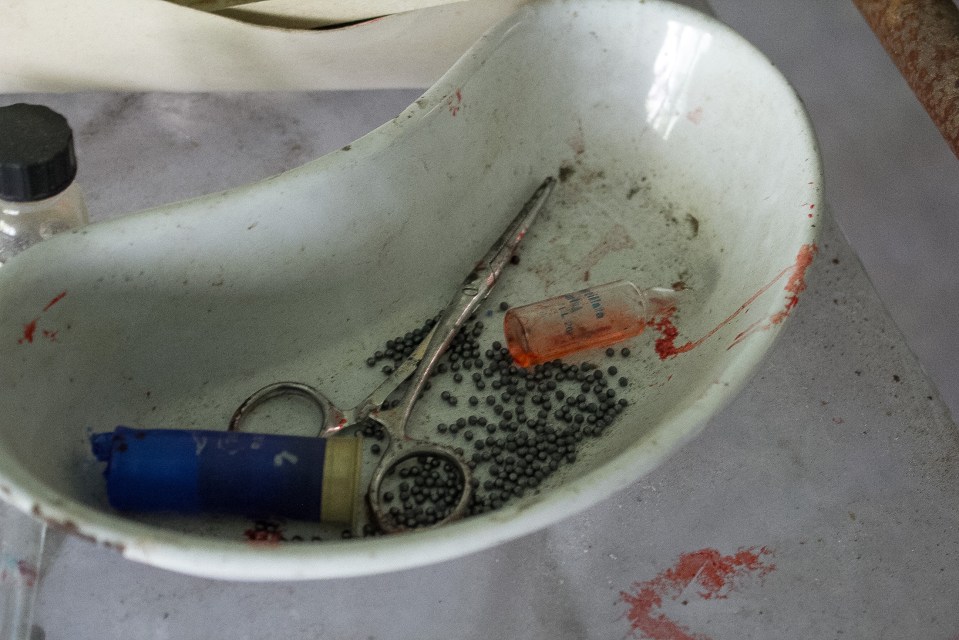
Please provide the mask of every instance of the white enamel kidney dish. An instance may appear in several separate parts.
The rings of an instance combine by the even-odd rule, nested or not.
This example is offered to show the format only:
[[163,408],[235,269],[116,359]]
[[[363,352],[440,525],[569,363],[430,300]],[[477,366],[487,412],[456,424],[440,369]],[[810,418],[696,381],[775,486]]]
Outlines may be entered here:
[[[24,512],[144,563],[191,574],[237,580],[309,579],[372,574],[452,559],[557,523],[629,486],[688,441],[742,388],[803,296],[805,271],[815,256],[823,187],[819,155],[811,126],[793,90],[768,60],[727,27],[695,11],[665,2],[583,1],[536,2],[489,31],[430,89],[398,117],[342,149],[260,183],[100,223],[38,244],[0,270],[0,496]],[[585,440],[572,460],[536,488],[492,511],[424,531],[343,540],[340,527],[283,521],[271,525],[285,534],[267,542],[249,539],[250,518],[122,513],[109,507],[101,466],[90,452],[89,435],[117,427],[225,430],[234,410],[252,391],[278,380],[304,380],[344,407],[355,406],[384,376],[364,361],[389,339],[417,327],[445,306],[469,270],[546,176],[558,177],[557,188],[479,315],[486,325],[481,341],[502,340],[502,301],[514,306],[617,280],[681,290],[676,311],[620,345],[612,359],[602,350],[580,352],[567,360],[616,366],[630,384],[616,391],[630,403],[601,436]],[[437,384],[415,407],[410,429],[416,436],[437,439],[436,424],[472,410],[446,404]],[[309,410],[292,401],[282,422],[294,431],[310,421]]]

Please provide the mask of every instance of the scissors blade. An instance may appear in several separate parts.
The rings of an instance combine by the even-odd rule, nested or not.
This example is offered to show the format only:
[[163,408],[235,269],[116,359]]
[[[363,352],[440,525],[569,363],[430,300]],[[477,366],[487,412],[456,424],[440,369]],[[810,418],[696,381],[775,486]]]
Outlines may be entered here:
[[350,413],[349,425],[368,417],[370,413],[380,408],[390,395],[415,372],[425,353],[436,330],[436,326],[425,336],[414,350],[403,362],[354,409]]
[[450,306],[458,304],[466,306],[472,312],[479,303],[487,297],[502,271],[517,249],[554,188],[557,179],[548,176],[525,204],[521,210],[462,284],[464,289],[475,283],[477,287],[476,299],[473,303],[455,298]]
[[412,357],[417,356],[416,376],[399,405],[393,409],[381,411],[373,410],[370,414],[388,429],[394,437],[403,436],[406,423],[427,379],[439,360],[469,316],[489,294],[502,272],[538,215],[556,183],[556,178],[550,177],[545,179],[480,261],[474,267],[461,285],[458,291],[441,315],[434,329],[420,344]]

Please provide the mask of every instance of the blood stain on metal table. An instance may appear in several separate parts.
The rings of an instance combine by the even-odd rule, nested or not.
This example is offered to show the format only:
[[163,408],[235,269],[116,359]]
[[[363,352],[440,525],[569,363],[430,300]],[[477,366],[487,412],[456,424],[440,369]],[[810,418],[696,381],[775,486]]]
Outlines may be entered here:
[[662,607],[664,598],[677,600],[691,587],[695,587],[695,592],[702,600],[725,599],[749,576],[760,580],[777,568],[763,558],[774,555],[768,547],[741,548],[731,555],[722,555],[717,549],[707,548],[681,555],[674,566],[663,571],[650,580],[634,583],[631,592],[620,592],[620,601],[629,607],[625,617],[629,620],[633,637],[643,637],[653,640],[709,640],[708,636],[693,632],[658,610]]

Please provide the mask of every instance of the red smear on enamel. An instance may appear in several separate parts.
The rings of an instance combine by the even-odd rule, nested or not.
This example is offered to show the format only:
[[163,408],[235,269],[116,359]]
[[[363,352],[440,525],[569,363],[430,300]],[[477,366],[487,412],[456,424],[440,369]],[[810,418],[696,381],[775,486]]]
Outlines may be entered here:
[[44,313],[60,301],[67,295],[67,291],[63,291],[55,297],[42,309]]
[[737,336],[728,348],[731,348],[756,331],[768,329],[784,321],[799,302],[799,294],[806,290],[807,286],[805,280],[806,272],[813,261],[818,249],[814,243],[801,248],[789,279],[783,290],[792,295],[787,296],[784,309],[774,314],[764,323],[760,321],[751,325]]
[[243,534],[249,542],[269,546],[279,545],[283,538],[282,532],[278,530],[269,530],[247,529]]
[[769,549],[763,547],[742,549],[731,555],[723,555],[715,549],[709,548],[681,555],[674,566],[665,570],[652,579],[632,584],[632,592],[620,592],[620,600],[629,606],[626,616],[630,623],[633,637],[641,636],[654,640],[709,640],[708,636],[692,632],[687,628],[658,611],[666,597],[677,601],[691,585],[696,587],[696,595],[705,600],[725,599],[738,588],[738,583],[749,575],[761,579],[775,569],[775,565],[763,561],[763,556],[773,555]]
[[35,318],[24,326],[23,335],[18,341],[19,344],[23,344],[24,342],[31,343],[33,342],[39,318]]
[[[37,330],[40,317],[37,317],[24,325],[22,337],[18,340],[18,344],[33,343]],[[40,313],[45,313],[66,297],[68,291],[64,290],[49,301]],[[44,329],[41,333],[43,336],[53,342],[57,340],[58,331]]]
[[783,290],[790,294],[786,299],[785,308],[765,321],[758,321],[736,336],[733,342],[728,348],[732,348],[755,330],[763,330],[782,322],[799,302],[798,294],[806,289],[805,278],[806,271],[812,262],[818,250],[815,244],[808,244],[801,247],[794,264],[784,269],[772,280],[757,291],[729,316],[700,339],[677,346],[676,341],[680,333],[671,320],[676,310],[675,307],[667,309],[649,324],[662,336],[655,341],[655,349],[660,359],[664,360],[692,350],[700,345],[749,308],[751,304],[787,274],[792,273]]
[[462,106],[462,94],[461,89],[456,89],[453,96],[449,96],[447,99],[447,107],[452,116],[455,117]]

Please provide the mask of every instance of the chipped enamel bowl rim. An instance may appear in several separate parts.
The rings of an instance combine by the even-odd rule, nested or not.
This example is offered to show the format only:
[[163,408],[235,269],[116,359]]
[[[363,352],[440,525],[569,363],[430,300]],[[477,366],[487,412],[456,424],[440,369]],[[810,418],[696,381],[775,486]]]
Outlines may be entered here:
[[[821,167],[815,138],[803,108],[786,81],[761,54],[726,26],[693,10],[665,2],[599,1],[543,2],[524,9],[486,34],[423,97],[396,118],[344,149],[267,181],[92,227],[88,234],[54,239],[25,253],[0,273],[7,301],[43,305],[56,291],[29,292],[41,281],[29,270],[69,277],[69,270],[47,264],[68,253],[78,260],[112,251],[120,262],[126,245],[163,278],[182,267],[165,263],[163,241],[178,237],[178,249],[191,255],[195,268],[224,269],[227,281],[237,275],[229,257],[245,250],[250,211],[262,207],[296,219],[304,228],[358,230],[349,219],[335,216],[316,222],[315,203],[340,197],[330,185],[357,175],[367,181],[350,186],[350,198],[380,197],[426,211],[460,201],[467,192],[484,199],[484,206],[504,217],[569,155],[568,130],[558,134],[565,156],[540,141],[566,125],[558,119],[583,108],[579,131],[592,141],[605,113],[634,109],[636,138],[663,161],[664,180],[670,181],[670,162],[684,156],[693,176],[676,178],[675,185],[714,181],[721,197],[747,183],[750,199],[724,201],[728,217],[703,222],[740,228],[751,214],[762,229],[745,255],[731,246],[724,256],[755,281],[747,284],[755,291],[778,271],[776,295],[763,296],[754,304],[752,319],[734,318],[726,343],[742,332],[751,334],[733,349],[711,344],[713,377],[675,390],[676,410],[663,410],[655,422],[592,469],[560,485],[489,514],[417,534],[316,544],[257,545],[149,526],[71,498],[41,479],[42,459],[31,469],[8,438],[0,449],[0,491],[8,502],[46,521],[121,552],[129,559],[190,574],[236,580],[314,579],[381,573],[452,559],[493,546],[556,523],[620,491],[651,470],[701,431],[706,422],[735,396],[770,349],[789,311],[782,301],[797,293],[798,264],[788,270],[801,248],[813,248],[821,209]],[[47,389],[31,382],[46,364],[29,361],[17,388],[7,384],[5,400],[43,412]],[[522,117],[524,101],[551,99],[529,118],[527,129],[542,120],[542,131],[515,130],[510,138],[498,138],[494,123]],[[553,55],[569,66],[515,87],[513,75]],[[458,271],[461,258],[446,256],[439,238],[457,225],[439,225],[435,248],[414,238],[411,246]],[[261,271],[250,269],[248,287],[268,285],[296,260],[289,256]],[[19,314],[0,310],[0,338],[12,344],[23,325]],[[711,317],[722,320],[747,296],[745,288],[719,300]],[[297,233],[263,220],[256,233],[270,231],[279,240],[295,242]],[[53,311],[65,313],[85,303],[73,288]],[[306,194],[311,216],[301,218],[291,204]],[[462,225],[477,219],[468,202],[457,209]],[[497,91],[504,107],[484,109],[483,98]],[[191,245],[204,233],[224,239],[209,246]],[[479,233],[471,252],[491,239]],[[755,121],[755,131],[743,131],[743,121]],[[10,418],[0,428],[3,434],[15,428]],[[731,136],[737,146],[724,149],[724,136]],[[193,236],[179,232],[182,225],[193,225]],[[77,264],[75,272],[104,266]],[[48,353],[49,345],[35,345],[37,354]],[[423,167],[438,158],[442,167]],[[91,330],[76,322],[73,331]],[[725,113],[732,122],[710,116]],[[445,171],[447,183],[434,182]],[[403,242],[401,227],[393,234]],[[458,153],[449,150],[463,141]]]

